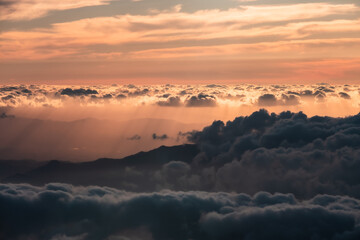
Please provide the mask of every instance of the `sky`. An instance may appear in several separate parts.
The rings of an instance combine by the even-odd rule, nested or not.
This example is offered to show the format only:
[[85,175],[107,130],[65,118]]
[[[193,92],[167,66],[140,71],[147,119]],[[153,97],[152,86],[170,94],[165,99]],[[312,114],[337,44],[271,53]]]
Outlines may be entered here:
[[78,1],[32,0],[4,0],[0,5],[0,83],[85,84],[94,83],[99,84],[120,83],[147,84],[170,83],[176,84],[205,83],[294,83],[311,83],[324,82],[339,84],[358,82],[360,63],[360,3],[355,0],[314,1],[302,0],[295,1],[285,0],[191,0],[82,0]]

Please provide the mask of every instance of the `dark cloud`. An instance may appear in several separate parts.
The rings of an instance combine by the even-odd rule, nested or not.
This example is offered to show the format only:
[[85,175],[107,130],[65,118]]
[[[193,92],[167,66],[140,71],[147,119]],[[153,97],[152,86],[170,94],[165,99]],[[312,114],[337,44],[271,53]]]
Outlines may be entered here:
[[168,93],[166,94],[162,94],[164,95],[159,96],[159,98],[168,98],[172,95]]
[[317,90],[320,91],[327,93],[336,92],[332,89],[330,89],[334,87],[329,86],[331,87],[320,86],[322,87],[318,87]]
[[26,94],[30,94],[33,92],[31,90],[27,89],[22,89],[21,92]]
[[157,140],[164,140],[168,139],[168,136],[166,134],[160,135],[158,135],[155,133],[152,134],[152,139]]
[[282,98],[281,96],[282,101],[282,105],[288,105],[286,106],[296,105],[300,104],[299,99],[296,95],[291,95],[293,94],[288,95],[282,94]]
[[134,92],[129,92],[128,96],[131,97],[135,97],[142,96],[146,95],[150,93],[150,90],[146,88],[145,89],[133,91]]
[[126,139],[131,140],[140,140],[141,138],[141,136],[137,134],[136,134],[133,136]]
[[125,99],[127,96],[123,94],[119,94],[115,97],[118,99]]
[[13,118],[16,116],[12,115],[8,115],[6,112],[2,112],[1,114],[0,112],[0,119],[3,118]]
[[160,106],[173,107],[181,106],[182,104],[182,103],[179,97],[170,97],[165,101],[158,101],[157,104],[158,105]]
[[[356,87],[351,88],[344,85],[335,86],[327,85],[272,85],[267,87],[255,85],[230,86],[224,85],[211,84],[209,85],[200,85],[196,87],[189,85],[163,85],[141,86],[130,85],[116,86],[101,86],[75,87],[63,89],[61,86],[31,85],[0,86],[0,104],[8,106],[18,106],[22,105],[29,106],[37,105],[40,100],[50,106],[59,106],[59,99],[63,105],[70,103],[68,98],[61,98],[62,95],[75,96],[81,96],[79,100],[83,104],[89,103],[94,104],[116,103],[123,99],[132,98],[126,101],[133,104],[145,104],[163,106],[211,107],[231,104],[261,106],[269,107],[278,106],[291,106],[298,105],[304,107],[311,101],[315,104],[323,104],[327,99],[345,98],[358,96]],[[328,101],[332,104],[336,104],[336,101]]]
[[179,92],[179,95],[182,96],[187,94],[191,94],[188,92],[190,90],[183,90]]
[[344,92],[340,92],[339,95],[341,98],[347,99],[351,99],[350,95]]
[[318,87],[320,88],[314,88],[313,90],[307,89],[298,91],[300,92],[294,91],[287,91],[287,94],[294,95],[307,99],[311,98],[315,98],[318,100],[324,100],[326,96],[326,93],[333,93],[334,91],[334,90],[323,87]]
[[211,84],[207,85],[204,87],[211,88],[225,88],[226,90],[227,86],[225,85]]
[[286,105],[284,106],[296,105],[300,104],[298,95],[296,94],[282,94],[280,99],[276,99],[278,98],[273,94],[265,94],[260,96],[259,97],[257,101],[257,102],[259,106],[273,106]]
[[104,99],[111,99],[113,96],[110,94],[106,94],[101,97]]
[[12,95],[8,95],[4,97],[2,97],[2,100],[7,101],[5,100],[10,100],[16,98]]
[[324,101],[325,97],[326,99],[326,94],[323,92],[318,90],[318,91],[315,92],[314,95],[317,100]]
[[195,143],[200,147],[201,151],[194,159],[192,165],[204,167],[215,167],[215,189],[223,191],[239,191],[253,193],[263,190],[274,192],[291,192],[301,197],[307,197],[322,193],[348,194],[359,198],[360,178],[354,173],[360,170],[360,115],[345,118],[315,117],[309,118],[303,113],[284,112],[278,115],[261,110],[247,117],[240,117],[226,123],[218,121],[198,132],[189,133],[189,140]]
[[261,106],[274,106],[278,104],[278,100],[276,99],[275,95],[271,94],[265,94],[261,96],[258,99],[258,105]]
[[13,86],[3,86],[5,87],[1,87],[0,90],[1,92],[5,92],[17,90],[20,88]]
[[272,194],[261,192],[251,196],[245,194],[196,192],[170,192],[172,191],[136,194],[104,187],[75,187],[71,185],[59,184],[49,184],[43,187],[38,187],[22,184],[0,184],[0,208],[1,238],[6,239],[49,239],[61,236],[81,236],[85,239],[106,239],[110,237],[126,238],[131,234],[133,238],[146,235],[154,239],[302,239],[358,239],[360,235],[358,224],[360,204],[359,200],[343,196],[319,195],[307,201],[300,201],[290,194]]
[[305,97],[313,97],[314,95],[312,90],[304,90],[300,92],[300,96]]
[[200,93],[196,96],[192,96],[185,101],[185,105],[188,107],[212,107],[216,106],[216,99],[214,96]]
[[77,89],[65,88],[67,89],[63,89],[60,93],[61,95],[76,96],[93,95],[98,94],[98,91],[90,89],[82,89],[84,88]]

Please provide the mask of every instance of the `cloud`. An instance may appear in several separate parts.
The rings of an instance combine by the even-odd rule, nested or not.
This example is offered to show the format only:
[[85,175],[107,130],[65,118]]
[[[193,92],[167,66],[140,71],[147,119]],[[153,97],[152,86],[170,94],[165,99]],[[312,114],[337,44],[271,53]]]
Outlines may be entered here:
[[131,140],[140,140],[141,138],[141,136],[137,134],[136,134],[133,136],[126,139]]
[[39,187],[23,184],[0,184],[0,220],[2,227],[1,236],[5,238],[19,238],[32,236],[33,239],[49,239],[64,236],[70,238],[95,239],[120,238],[133,237],[146,236],[152,239],[229,239],[237,238],[264,239],[270,237],[278,239],[310,239],[315,237],[326,239],[357,239],[360,233],[359,228],[359,200],[344,196],[318,195],[311,199],[304,201],[297,200],[292,194],[271,194],[264,192],[260,192],[252,196],[240,193],[178,192],[167,191],[150,193],[132,193],[104,187],[78,187],[64,184],[54,183]]
[[[13,30],[2,32],[0,36],[2,40],[1,55],[2,59],[10,60],[69,59],[100,59],[104,60],[155,59],[207,56],[215,60],[220,56],[236,56],[237,58],[251,54],[252,58],[262,59],[275,58],[288,58],[290,53],[292,57],[317,59],[330,49],[337,58],[357,57],[355,47],[359,45],[359,40],[353,37],[354,33],[359,31],[359,20],[353,16],[359,11],[359,7],[353,4],[308,3],[302,4],[245,6],[223,10],[215,9],[203,10],[190,13],[174,11],[161,11],[154,14],[144,15],[121,15],[81,19],[76,21],[56,23],[49,28],[34,28],[29,31]],[[38,5],[22,7],[28,11],[34,11]],[[65,0],[64,5],[70,7],[77,4]],[[105,1],[95,1],[95,4],[105,4]],[[88,4],[90,1],[85,0],[79,4]],[[343,19],[345,15],[349,15],[351,19]],[[19,14],[23,11],[14,11],[13,14]],[[330,20],[320,20],[328,16]],[[14,44],[16,40],[21,46]]]
[[160,135],[158,135],[155,133],[152,134],[152,139],[155,140],[164,140],[168,139],[168,136],[166,134]]
[[260,96],[259,97],[257,101],[257,102],[259,106],[273,106],[284,105],[288,106],[292,105],[296,105],[300,104],[299,99],[296,95],[298,94],[292,94],[288,95],[284,94],[281,95],[281,99],[277,99],[275,95],[273,94],[265,94]]
[[170,97],[165,101],[159,101],[158,100],[157,105],[161,106],[170,107],[174,107],[181,106],[182,104],[180,99],[181,98],[177,96],[175,97]]
[[213,107],[220,107],[225,105],[232,106],[243,106],[247,105],[256,107],[260,106],[269,108],[283,106],[284,111],[289,106],[296,106],[299,110],[312,107],[316,104],[321,104],[325,102],[334,108],[340,108],[336,104],[344,104],[353,105],[354,109],[357,108],[356,101],[346,103],[343,101],[350,98],[355,99],[359,98],[358,90],[360,86],[352,85],[347,87],[344,85],[329,85],[325,86],[317,85],[270,85],[266,88],[258,85],[241,84],[243,85],[228,85],[224,86],[210,85],[198,85],[195,89],[189,85],[177,85],[169,86],[163,85],[141,86],[143,85],[133,86],[122,85],[116,86],[71,86],[67,87],[44,85],[7,85],[0,87],[0,105],[5,106],[34,106],[39,104],[53,106],[65,105],[71,102],[66,96],[71,96],[74,100],[72,103],[81,101],[81,105],[106,104],[124,104],[137,106],[140,105],[155,105],[165,107],[202,107],[206,106]]
[[129,92],[128,96],[131,97],[145,96],[146,95],[150,93],[150,90],[147,88],[145,88],[141,90],[138,89],[132,92]]
[[351,99],[350,95],[344,92],[340,92],[339,95],[341,97],[345,99]]
[[[149,86],[143,85],[134,86],[122,85],[113,86],[105,85],[80,86],[42,85],[6,85],[0,86],[0,106],[9,107],[47,107],[66,108],[76,105],[87,107],[96,105],[101,106],[108,106],[117,105],[138,107],[142,106],[155,107],[167,107],[160,112],[175,111],[175,107],[189,107],[193,108],[212,107],[219,110],[229,106],[229,112],[238,111],[237,106],[246,109],[245,113],[249,114],[261,107],[265,107],[271,111],[278,112],[282,110],[303,111],[313,115],[318,114],[322,115],[341,116],[358,113],[359,85],[320,85],[316,84],[310,85],[270,85],[266,86],[246,84],[234,85],[228,85],[219,86],[215,85],[173,85],[153,85]],[[232,119],[236,114],[232,113],[222,119]],[[215,113],[209,120],[218,119]],[[345,101],[351,98],[355,101]]]
[[216,99],[214,96],[201,93],[196,96],[191,96],[190,98],[186,99],[185,104],[188,107],[215,107],[216,105]]
[[214,173],[216,177],[210,181],[213,188],[222,191],[239,191],[253,194],[258,191],[283,192],[292,192],[297,196],[308,197],[313,196],[320,192],[346,194],[359,197],[360,179],[355,176],[355,172],[359,170],[358,160],[360,155],[359,147],[360,135],[359,115],[344,118],[316,117],[309,118],[303,113],[282,112],[278,115],[274,113],[270,114],[264,110],[260,110],[247,117],[239,117],[232,121],[225,123],[218,121],[200,131],[188,133],[188,139],[200,147],[201,151],[192,161],[192,165],[196,170],[200,165],[202,169],[209,168],[215,168]]
[[261,96],[258,98],[258,104],[261,106],[272,106],[277,105],[277,100],[275,96],[276,95],[270,94],[266,94]]
[[0,115],[0,118],[13,118],[16,116],[12,115],[7,115],[6,112],[2,112]]
[[0,20],[4,20],[21,21],[34,19],[43,17],[47,15],[51,11],[56,11],[70,9],[79,8],[89,6],[95,6],[108,4],[109,0],[79,0],[75,2],[70,0],[57,1],[39,0],[6,0],[5,3],[0,5]]
[[[240,116],[231,121],[224,122],[219,120],[200,130],[180,134],[177,141],[166,134],[156,134],[164,131],[164,127],[169,122],[157,120],[153,122],[158,128],[152,128],[147,120],[143,126],[149,137],[132,142],[137,146],[142,145],[146,139],[157,147],[164,143],[173,145],[183,143],[187,138],[190,145],[157,148],[152,151],[139,153],[124,160],[112,160],[118,162],[126,162],[126,167],[122,165],[112,165],[110,161],[97,161],[87,168],[69,163],[55,167],[51,164],[39,170],[20,175],[16,175],[3,181],[43,184],[61,181],[73,184],[90,185],[103,185],[133,191],[154,191],[165,189],[187,191],[191,190],[237,192],[252,194],[261,191],[286,193],[290,192],[300,198],[310,198],[320,193],[346,195],[359,198],[360,180],[358,173],[360,169],[359,159],[360,155],[360,114],[339,118],[315,116],[309,117],[302,112],[295,113],[288,111],[275,114],[261,109],[248,116]],[[81,120],[68,125],[62,124],[59,131],[54,131],[52,125],[42,129],[40,121],[36,121],[37,132],[27,134],[22,146],[28,141],[29,150],[23,150],[28,156],[34,152],[34,143],[39,143],[42,147],[63,153],[67,146],[84,146],[81,153],[92,156],[94,150],[98,157],[110,156],[108,152],[118,156],[113,144],[120,145],[118,134],[106,136],[106,132],[117,133],[123,131],[116,122],[113,126],[108,122],[98,122]],[[14,119],[21,122],[19,117],[12,119],[0,119],[5,133],[2,142],[16,141],[20,133],[15,131],[11,135],[10,127],[17,129]],[[56,140],[73,132],[86,132],[85,138],[75,136],[62,145],[48,137],[45,143],[39,133],[54,135]],[[128,139],[141,129],[136,126],[135,131],[125,135],[126,149],[133,143]],[[18,149],[14,147],[9,149],[3,148],[2,156],[11,156],[11,149]],[[178,178],[169,178],[169,172],[179,169]],[[49,159],[49,153],[45,151],[43,158]],[[173,136],[177,133],[171,132],[171,127],[166,131]],[[106,139],[102,141],[105,146],[99,146],[99,139]],[[201,110],[184,108],[181,110],[193,110],[197,112]],[[132,120],[125,128],[136,122]],[[98,172],[94,178],[93,171]],[[21,126],[27,126],[23,122]],[[139,151],[144,149],[135,148]]]
[[75,96],[92,95],[98,94],[99,93],[95,90],[79,88],[81,89],[74,89],[74,90],[70,88],[65,88],[67,89],[63,89],[60,94],[62,95]]

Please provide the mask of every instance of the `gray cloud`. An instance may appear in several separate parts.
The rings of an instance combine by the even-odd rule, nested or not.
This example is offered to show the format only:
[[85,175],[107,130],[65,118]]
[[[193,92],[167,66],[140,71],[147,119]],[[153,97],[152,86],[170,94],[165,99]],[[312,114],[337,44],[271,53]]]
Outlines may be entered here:
[[344,92],[339,92],[339,96],[345,99],[351,99],[350,95]]
[[265,239],[270,238],[275,239],[358,239],[360,235],[358,224],[360,204],[359,200],[343,196],[319,195],[307,201],[300,201],[290,194],[271,194],[264,192],[260,192],[252,196],[240,193],[178,192],[165,191],[161,192],[135,194],[105,187],[75,187],[71,185],[55,183],[40,187],[23,184],[0,184],[0,207],[1,237],[8,239],[18,239],[29,237],[33,239],[48,239],[63,236],[87,239],[105,239],[113,237],[126,238],[130,232],[133,237],[146,235],[153,239]]
[[152,134],[152,139],[157,140],[163,140],[168,139],[168,138],[167,134],[159,135],[158,135],[155,133]]
[[136,134],[133,136],[126,139],[131,140],[140,140],[141,138],[141,136],[137,134]]
[[358,86],[333,85],[271,85],[266,87],[254,85],[217,85],[213,84],[209,85],[200,85],[195,88],[188,85],[164,85],[140,86],[130,85],[95,86],[81,87],[72,86],[64,89],[59,86],[34,85],[26,86],[25,85],[5,86],[0,87],[0,105],[5,106],[32,106],[41,103],[50,106],[59,105],[59,99],[62,106],[70,103],[68,96],[74,97],[74,101],[81,101],[81,105],[92,104],[106,104],[110,103],[121,104],[125,102],[137,106],[140,104],[170,107],[186,106],[187,107],[220,107],[225,105],[236,106],[243,106],[250,105],[254,107],[260,106],[268,108],[282,106],[286,111],[285,107],[290,106],[308,107],[308,104],[322,104],[325,102],[335,106],[336,100],[353,99],[359,99]]
[[[139,192],[144,191],[155,191],[163,189],[169,189],[185,191],[191,190],[237,192],[252,194],[261,191],[286,193],[290,192],[300,198],[310,198],[320,193],[345,195],[360,198],[360,178],[358,173],[360,169],[360,115],[341,118],[321,117],[317,116],[309,118],[303,113],[283,112],[279,114],[269,113],[264,109],[245,117],[239,117],[226,123],[218,121],[200,131],[194,131],[180,134],[194,144],[169,147],[161,147],[148,152],[144,152],[122,159],[99,160],[91,163],[78,164],[51,162],[42,168],[20,175],[15,175],[3,180],[10,182],[25,182],[39,184],[59,181],[73,184],[88,185],[102,185]],[[159,135],[154,133],[151,139],[168,141],[167,135]],[[168,176],[177,176],[172,179]],[[93,171],[97,172],[95,177]]]
[[216,106],[216,99],[214,96],[201,93],[196,96],[192,96],[185,101],[185,105],[188,107],[212,107]]
[[300,104],[299,97],[295,95],[298,95],[296,94],[282,94],[280,99],[276,99],[278,98],[273,94],[266,94],[259,96],[259,97],[257,101],[258,105],[261,106],[265,107],[268,106],[277,106],[281,105],[286,106],[296,105]]
[[67,88],[62,90],[61,90],[60,94],[62,95],[75,96],[92,95],[95,95],[99,93],[95,90],[89,89],[82,89],[84,88],[76,89]]
[[261,96],[258,99],[258,104],[261,106],[273,106],[278,104],[278,100],[276,98],[274,94],[265,94]]
[[170,97],[165,101],[158,101],[157,104],[158,105],[160,106],[173,107],[181,106],[182,104],[182,103],[179,97]]

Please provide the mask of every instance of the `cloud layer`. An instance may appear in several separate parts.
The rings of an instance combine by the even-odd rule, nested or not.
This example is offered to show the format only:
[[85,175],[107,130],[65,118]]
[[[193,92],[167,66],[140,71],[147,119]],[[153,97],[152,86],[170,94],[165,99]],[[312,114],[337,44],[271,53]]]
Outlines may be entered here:
[[[4,180],[8,182],[26,182],[34,184],[43,184],[53,182],[62,182],[79,185],[103,185],[131,191],[141,192],[156,191],[163,189],[182,191],[198,190],[203,191],[241,192],[249,194],[254,194],[260,191],[288,193],[292,193],[300,199],[311,198],[319,194],[347,195],[353,197],[360,198],[360,179],[358,173],[360,169],[360,114],[343,118],[322,117],[318,116],[309,117],[302,113],[283,112],[279,114],[269,113],[264,109],[253,113],[249,116],[237,118],[229,122],[216,121],[202,130],[183,133],[179,133],[178,138],[183,141],[187,140],[193,144],[170,147],[161,147],[146,153],[142,152],[124,159],[101,159],[94,162],[77,164],[73,163],[50,162],[45,166],[22,175],[15,175]],[[160,132],[152,134],[152,142],[163,142],[168,141],[169,136]],[[137,141],[125,140],[137,144],[143,139],[134,137]]]
[[269,237],[279,239],[312,239],[316,238],[329,239],[356,239],[360,237],[359,221],[359,213],[360,204],[359,200],[343,196],[319,195],[309,200],[300,201],[290,194],[270,194],[262,191],[252,196],[240,193],[174,192],[169,191],[153,193],[142,193],[138,194],[121,191],[109,188],[93,187],[78,187],[62,184],[49,184],[43,187],[38,187],[22,184],[0,184],[0,220],[2,228],[1,236],[5,238],[18,238],[30,236],[34,239],[58,239],[62,237],[78,237],[75,239],[232,239],[236,238],[245,239],[268,239]]
[[284,110],[292,106],[305,106],[324,105],[324,102],[329,105],[340,102],[358,107],[356,101],[346,101],[351,99],[355,100],[359,98],[360,86],[356,85],[335,85],[325,84],[303,85],[253,85],[249,84],[235,85],[218,85],[214,84],[206,85],[173,85],[169,84],[163,85],[116,85],[108,86],[104,85],[92,86],[30,85],[4,85],[0,87],[0,106],[8,107],[11,106],[62,106],[77,103],[84,105],[91,105],[98,104],[105,105],[110,104],[155,105],[163,107],[213,107],[226,105],[231,106],[251,105],[257,107],[267,107],[282,106]]
[[[182,144],[184,139],[178,138],[177,133],[200,129],[212,123],[214,119],[226,122],[240,115],[249,115],[261,108],[265,108],[272,112],[279,113],[286,110],[294,112],[304,111],[308,116],[321,115],[336,117],[342,117],[359,113],[359,85],[331,85],[325,84],[303,85],[253,85],[249,84],[235,85],[212,84],[208,85],[133,85],[67,85],[0,85],[0,130],[4,133],[0,137],[0,154],[3,159],[74,160],[88,161],[103,157],[118,158],[141,151],[148,151],[163,144],[168,145]],[[154,133],[158,136],[167,135],[162,141],[154,141],[152,137]],[[138,141],[130,141],[134,135]],[[97,140],[104,144],[97,144]]]

